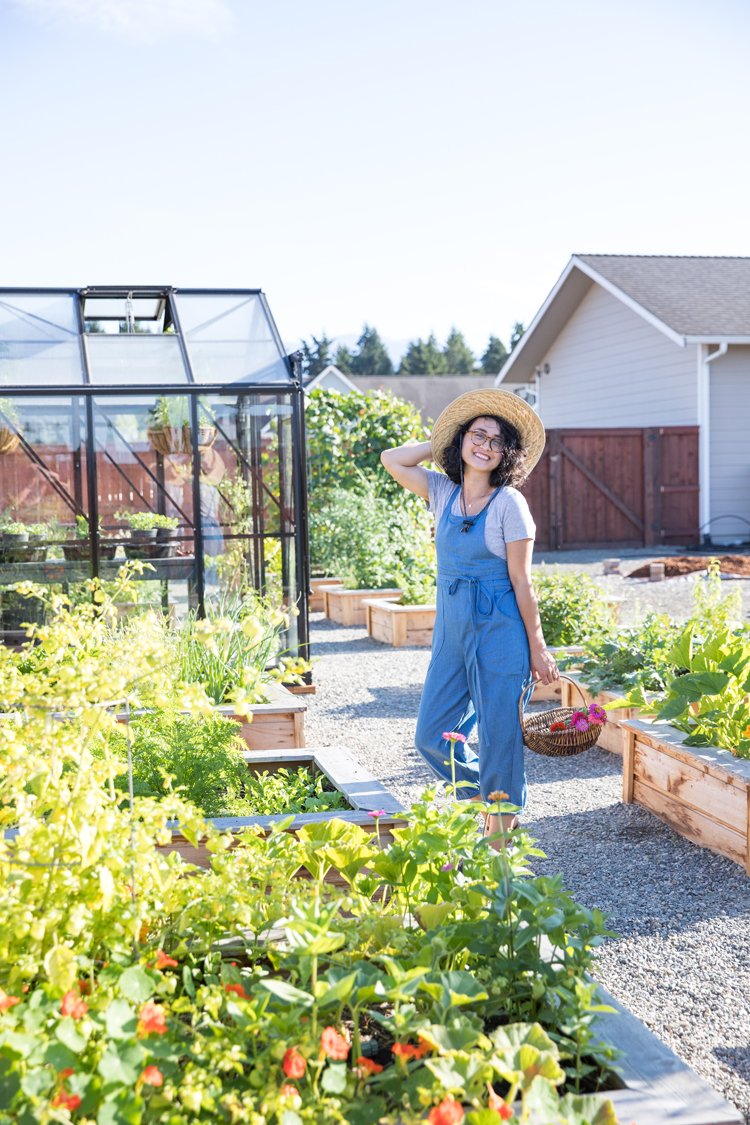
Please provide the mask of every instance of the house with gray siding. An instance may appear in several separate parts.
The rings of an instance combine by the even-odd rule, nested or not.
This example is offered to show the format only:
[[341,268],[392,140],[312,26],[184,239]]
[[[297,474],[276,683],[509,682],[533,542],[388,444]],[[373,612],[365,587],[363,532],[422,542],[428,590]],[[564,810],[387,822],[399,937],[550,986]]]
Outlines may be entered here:
[[[638,540],[648,543],[689,541],[693,522],[717,544],[750,539],[750,258],[640,256],[575,254],[495,380],[497,386],[535,383],[537,407],[548,433],[556,433],[566,477],[560,476],[554,452],[548,482],[539,481],[537,503],[549,505],[553,540],[571,489],[586,486],[580,501],[592,506],[620,501],[621,531],[588,529],[586,542]],[[617,478],[616,449],[631,448],[640,431],[643,462],[634,454],[629,480]],[[652,453],[659,447],[658,488],[653,488]],[[687,515],[693,489],[694,516]],[[683,465],[672,464],[679,448]]]

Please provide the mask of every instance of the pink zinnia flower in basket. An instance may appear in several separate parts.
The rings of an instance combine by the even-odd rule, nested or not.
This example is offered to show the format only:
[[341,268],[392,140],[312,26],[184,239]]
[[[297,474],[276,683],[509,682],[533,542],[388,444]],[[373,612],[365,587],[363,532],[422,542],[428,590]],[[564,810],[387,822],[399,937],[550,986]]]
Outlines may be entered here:
[[588,713],[578,710],[571,715],[570,721],[573,726],[580,720],[588,720]]
[[460,733],[454,732],[443,732],[443,738],[454,742],[459,741],[464,743],[467,741],[466,736]]
[[578,719],[572,721],[572,726],[576,729],[580,731],[585,731],[589,729],[589,723],[585,717],[582,716]]
[[589,721],[596,724],[605,724],[607,721],[607,717],[605,712],[602,707],[596,704],[591,704],[589,707]]

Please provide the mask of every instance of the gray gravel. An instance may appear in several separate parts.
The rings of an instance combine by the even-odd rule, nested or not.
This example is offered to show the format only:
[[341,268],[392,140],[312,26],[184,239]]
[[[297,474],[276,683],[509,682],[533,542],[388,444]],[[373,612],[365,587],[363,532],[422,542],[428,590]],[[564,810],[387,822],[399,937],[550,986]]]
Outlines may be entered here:
[[[610,925],[620,937],[604,946],[597,974],[602,983],[680,1056],[750,1119],[750,881],[738,866],[682,839],[642,808],[621,804],[621,758],[596,748],[574,759],[554,760],[527,753],[529,800],[524,821],[548,857],[535,865],[539,873],[563,872],[568,885],[582,903],[611,913]],[[393,649],[370,640],[363,629],[341,627],[314,613],[311,621],[317,695],[308,699],[307,736],[308,746],[346,745],[407,807],[432,779],[413,747],[413,732],[430,651],[417,648]],[[665,609],[665,583],[650,586],[649,597],[658,591],[655,608]]]

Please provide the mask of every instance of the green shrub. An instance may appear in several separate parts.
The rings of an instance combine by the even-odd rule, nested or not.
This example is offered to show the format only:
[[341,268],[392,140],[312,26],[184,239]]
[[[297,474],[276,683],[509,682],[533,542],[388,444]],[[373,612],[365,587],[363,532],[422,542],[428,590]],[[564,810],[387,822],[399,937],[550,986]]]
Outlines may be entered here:
[[533,584],[538,600],[540,617],[545,640],[548,645],[560,645],[579,644],[589,637],[610,633],[612,626],[612,613],[603,599],[603,592],[589,576],[582,572],[561,572],[556,566],[552,572],[544,569],[533,572]]
[[114,519],[125,520],[133,530],[146,530],[157,528],[175,529],[180,525],[177,518],[151,512],[118,512],[114,514]]
[[621,630],[613,637],[591,637],[585,641],[583,657],[564,658],[559,662],[561,666],[573,664],[578,668],[590,692],[595,695],[604,690],[620,689],[640,685],[647,691],[662,691],[677,672],[668,655],[682,629],[665,614],[650,613],[642,624]]
[[410,571],[415,564],[429,556],[431,545],[428,514],[424,508],[413,513],[394,505],[385,497],[376,494],[372,486],[359,493],[342,489],[332,489],[326,495],[326,501],[310,518],[311,553],[315,563],[329,573],[340,576],[346,585],[352,588],[383,588],[397,585],[400,576]]

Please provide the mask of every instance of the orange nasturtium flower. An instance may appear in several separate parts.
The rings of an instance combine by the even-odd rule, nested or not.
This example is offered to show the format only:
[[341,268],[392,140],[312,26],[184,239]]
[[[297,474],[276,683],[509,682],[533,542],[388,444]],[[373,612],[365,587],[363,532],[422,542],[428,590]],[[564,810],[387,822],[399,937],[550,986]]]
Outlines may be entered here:
[[163,1083],[163,1077],[157,1066],[151,1065],[144,1070],[141,1076],[141,1081],[155,1087],[160,1087]]
[[432,1109],[427,1119],[429,1125],[459,1125],[464,1119],[463,1109],[460,1103],[448,1096],[441,1103]]
[[75,1020],[82,1018],[88,1010],[88,1006],[78,995],[75,990],[71,989],[62,998],[61,1008],[63,1016],[70,1016]]
[[77,1094],[70,1094],[61,1089],[51,1103],[52,1107],[65,1108],[72,1112],[79,1108],[81,1101],[81,1097]]
[[496,1094],[490,1082],[487,1082],[489,1094],[489,1108],[499,1113],[500,1117],[504,1120],[506,1120],[513,1116],[513,1109],[505,1102],[503,1098]]
[[306,1059],[294,1048],[289,1048],[286,1052],[283,1059],[282,1068],[287,1077],[298,1079],[304,1075],[306,1068]]
[[241,984],[230,983],[225,985],[225,993],[234,993],[241,998],[247,998],[244,988]]
[[398,1058],[406,1060],[410,1058],[420,1059],[431,1050],[431,1046],[422,1039],[420,1045],[416,1046],[408,1044],[395,1043],[391,1049],[393,1054]]
[[7,994],[0,988],[0,1011],[4,1011],[21,1002],[19,998]]
[[334,1027],[330,1026],[324,1029],[321,1036],[321,1057],[328,1056],[334,1059],[343,1060],[348,1057],[349,1049],[349,1044],[347,1040],[336,1031]]
[[149,1034],[164,1034],[167,1030],[165,1012],[163,1007],[158,1005],[152,1001],[147,1001],[140,1010],[140,1016],[138,1024],[138,1033],[143,1036]]
[[157,950],[157,958],[155,964],[155,968],[158,970],[162,970],[169,967],[177,967],[178,963],[176,960],[170,957],[162,950]]
[[381,1073],[384,1068],[373,1060],[363,1056],[356,1060],[356,1064],[360,1069],[362,1071],[369,1075]]

